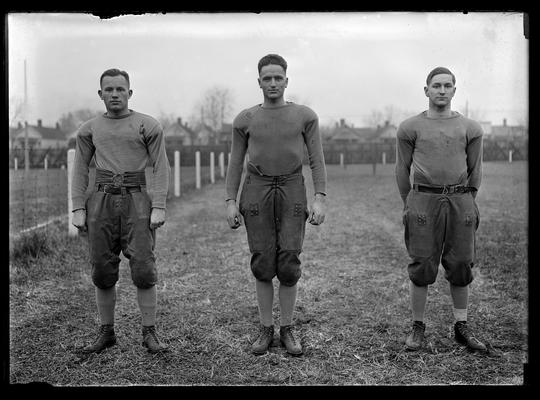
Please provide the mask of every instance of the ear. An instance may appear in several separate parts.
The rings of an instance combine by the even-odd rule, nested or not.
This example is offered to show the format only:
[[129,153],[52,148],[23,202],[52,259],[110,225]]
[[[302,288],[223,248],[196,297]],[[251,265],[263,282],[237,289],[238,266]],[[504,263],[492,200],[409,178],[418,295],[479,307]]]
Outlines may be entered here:
[[134,90],[130,89],[128,91],[128,99],[130,99],[133,93],[133,91]]
[[260,88],[262,88],[261,83],[261,82],[260,78],[257,78],[258,84]]
[[103,100],[103,98],[101,88],[99,91],[98,89],[98,94],[101,100]]
[[428,92],[428,87],[426,86],[424,86],[424,92],[426,97],[429,97]]
[[285,78],[285,83],[284,87],[286,88],[288,85],[288,77]]

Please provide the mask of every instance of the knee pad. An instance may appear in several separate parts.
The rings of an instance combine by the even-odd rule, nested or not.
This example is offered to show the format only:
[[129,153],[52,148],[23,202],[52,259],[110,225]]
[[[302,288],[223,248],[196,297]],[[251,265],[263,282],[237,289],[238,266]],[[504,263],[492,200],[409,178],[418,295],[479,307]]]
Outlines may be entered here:
[[443,266],[445,269],[445,277],[452,285],[459,286],[465,286],[473,281],[472,266],[473,268],[474,263],[469,260],[465,261],[459,261],[445,262],[443,259]]
[[288,250],[283,250],[278,253],[277,276],[281,284],[288,286],[293,286],[297,283],[301,276],[301,262],[299,256],[301,251],[297,250],[287,251]]
[[253,252],[251,258],[250,266],[253,274],[256,279],[262,281],[271,281],[276,274],[276,256],[275,249],[270,250],[262,252]]
[[99,288],[104,290],[110,288],[114,286],[118,280],[118,264],[107,262],[94,262],[92,265],[92,280],[95,286]]
[[133,282],[136,287],[143,289],[147,289],[153,287],[157,282],[157,272],[155,266],[155,261],[152,257],[145,260],[141,260],[130,258],[131,273],[131,277]]
[[408,265],[408,270],[409,278],[415,285],[420,286],[424,286],[432,284],[436,281],[438,270],[439,263],[435,261],[430,257],[424,258],[420,258],[416,257],[413,262]]

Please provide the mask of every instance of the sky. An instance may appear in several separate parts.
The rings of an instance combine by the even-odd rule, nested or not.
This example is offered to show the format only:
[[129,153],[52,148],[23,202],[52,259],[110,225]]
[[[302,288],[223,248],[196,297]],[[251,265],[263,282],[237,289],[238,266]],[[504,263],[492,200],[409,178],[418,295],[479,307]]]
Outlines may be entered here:
[[[500,125],[505,117],[509,125],[528,124],[528,41],[523,34],[523,14],[502,12],[325,12],[247,13],[182,13],[127,15],[106,19],[83,13],[8,13],[8,67],[10,124],[24,118],[32,125],[40,118],[45,126],[54,126],[61,116],[77,109],[105,110],[98,94],[100,73],[109,68],[118,68],[129,72],[133,94],[128,107],[153,116],[166,115],[188,119],[207,90],[213,87],[227,88],[232,96],[230,122],[241,110],[263,102],[258,82],[257,62],[265,54],[278,53],[287,60],[289,84],[284,98],[309,106],[318,114],[321,124],[333,124],[343,118],[356,126],[363,126],[374,111],[382,112],[389,107],[404,115],[412,115],[427,109],[428,101],[424,93],[425,79],[430,70],[438,66],[448,67],[457,77],[457,90],[451,107],[461,113],[467,108],[472,118]],[[26,98],[24,113],[17,111]]]

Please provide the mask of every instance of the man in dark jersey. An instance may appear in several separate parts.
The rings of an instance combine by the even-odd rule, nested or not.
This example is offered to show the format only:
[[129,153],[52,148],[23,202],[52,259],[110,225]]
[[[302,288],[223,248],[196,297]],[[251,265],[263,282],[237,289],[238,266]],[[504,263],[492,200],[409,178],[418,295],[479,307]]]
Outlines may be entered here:
[[[301,262],[299,256],[302,250],[306,218],[313,226],[323,223],[325,215],[324,204],[326,193],[326,171],[317,115],[308,107],[285,101],[284,92],[288,83],[286,62],[280,55],[270,54],[261,59],[258,64],[259,76],[258,80],[263,96],[263,103],[244,110],[236,117],[233,123],[231,158],[226,177],[227,202],[227,219],[231,229],[237,229],[244,221],[251,255],[251,270],[255,278],[260,321],[260,334],[252,346],[253,354],[265,354],[275,334],[272,311],[274,294],[273,277],[279,279],[280,339],[289,354],[300,355],[303,351],[300,342],[294,337],[292,329],[293,314],[297,292],[297,283],[301,275]],[[302,167],[304,144],[307,148],[315,192],[312,207],[308,207]],[[237,198],[246,152],[249,160],[238,206]]]
[[[94,342],[83,348],[83,352],[90,353],[99,352],[115,344],[114,318],[116,299],[116,283],[118,279],[120,250],[128,258],[133,282],[137,288],[137,298],[142,318],[143,345],[152,353],[165,351],[167,347],[160,342],[155,329],[157,301],[156,289],[157,275],[154,252],[155,240],[155,229],[164,224],[166,199],[169,183],[170,167],[165,150],[164,136],[159,122],[150,116],[128,109],[128,101],[132,95],[128,73],[116,69],[110,69],[101,74],[99,95],[106,108],[105,113],[82,124],[77,133],[72,189],[73,211],[73,223],[79,230],[88,231],[90,258],[97,305],[101,324],[98,336]],[[145,169],[149,161],[153,167],[154,178],[153,199],[146,191]],[[96,168],[95,187],[89,198],[85,200],[89,179],[89,164],[94,157]]]
[[[416,350],[422,347],[425,332],[424,315],[429,285],[435,282],[440,262],[445,270],[445,277],[449,282],[455,320],[454,331],[456,340],[474,350],[485,350],[486,346],[475,337],[467,323],[469,285],[473,278],[472,271],[475,253],[475,232],[479,224],[479,213],[475,200],[482,178],[482,130],[479,124],[450,109],[451,102],[456,90],[454,74],[445,67],[437,67],[429,73],[424,91],[429,100],[429,109],[400,123],[397,133],[397,160],[395,169],[398,188],[404,204],[403,220],[405,227],[405,244],[412,262],[407,266],[410,281],[410,296],[413,324],[405,344],[407,349]],[[413,168],[413,186],[410,181],[411,164]]]

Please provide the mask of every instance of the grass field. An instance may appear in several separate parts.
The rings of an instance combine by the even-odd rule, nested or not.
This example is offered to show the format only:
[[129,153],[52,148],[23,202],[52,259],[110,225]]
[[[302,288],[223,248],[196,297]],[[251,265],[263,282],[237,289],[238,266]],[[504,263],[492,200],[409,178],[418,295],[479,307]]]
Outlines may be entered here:
[[[403,240],[401,217],[402,204],[397,191],[392,165],[379,165],[373,177],[371,165],[328,166],[327,220],[321,227],[307,226],[295,319],[295,324],[306,353],[301,357],[288,357],[276,338],[266,356],[253,356],[248,349],[257,332],[258,315],[253,278],[249,269],[249,255],[244,227],[231,231],[226,224],[223,181],[169,202],[167,223],[158,231],[157,260],[160,273],[158,330],[172,351],[165,355],[149,355],[140,345],[140,318],[126,260],[121,266],[116,317],[117,345],[98,355],[82,356],[78,349],[94,338],[98,323],[84,237],[69,238],[59,229],[53,252],[34,258],[10,262],[10,383],[46,382],[57,386],[138,385],[522,385],[524,364],[527,360],[528,242],[527,163],[485,163],[483,183],[477,199],[482,219],[477,233],[477,260],[470,295],[469,322],[479,338],[489,344],[489,353],[472,353],[453,341],[453,319],[449,290],[441,269],[437,282],[430,287],[426,323],[426,346],[419,352],[406,352],[403,345],[410,323],[406,266],[408,259]],[[311,197],[311,175],[305,172],[308,189]],[[280,315],[276,306],[275,319]]]

